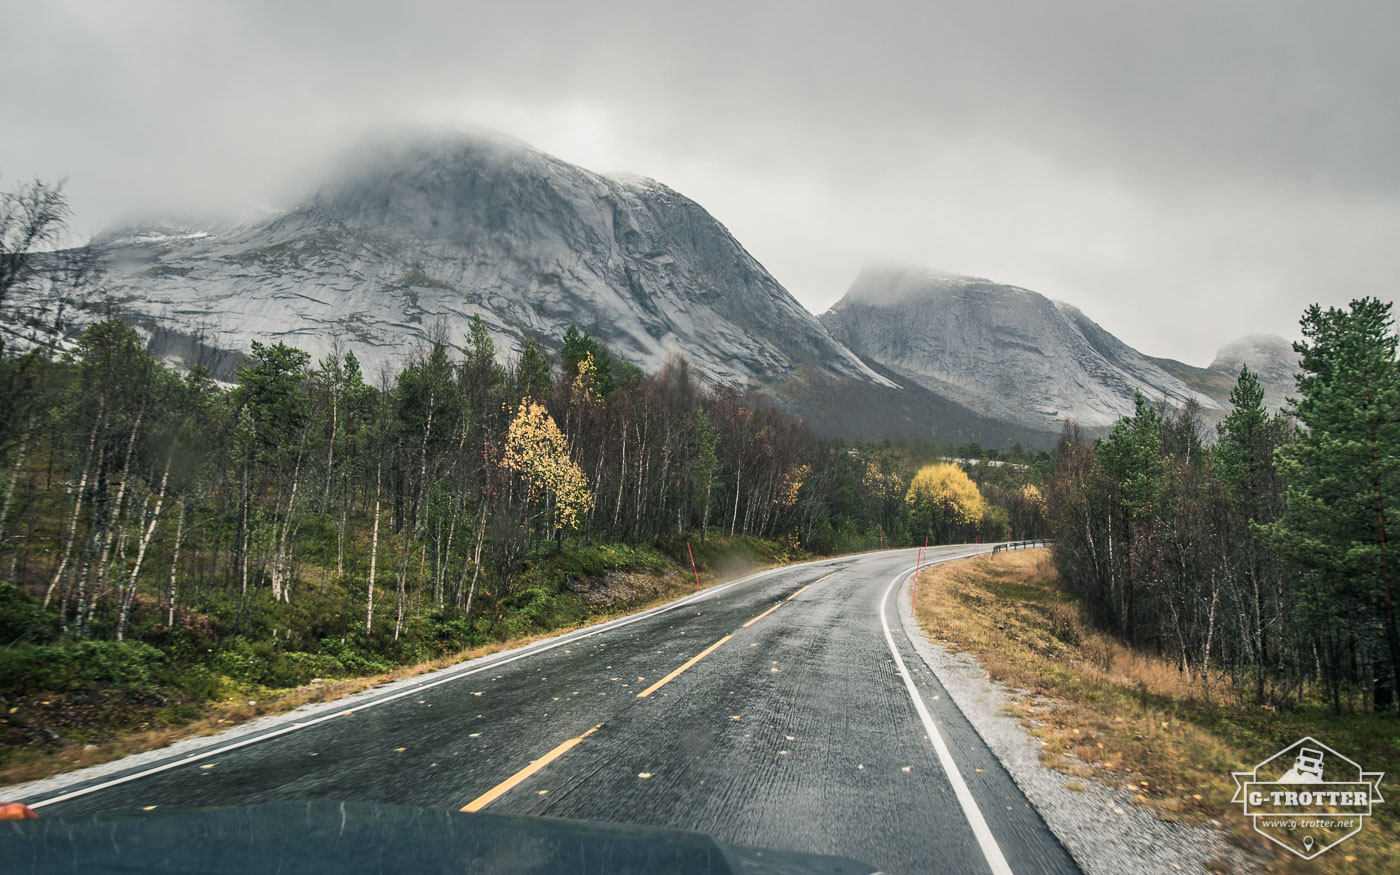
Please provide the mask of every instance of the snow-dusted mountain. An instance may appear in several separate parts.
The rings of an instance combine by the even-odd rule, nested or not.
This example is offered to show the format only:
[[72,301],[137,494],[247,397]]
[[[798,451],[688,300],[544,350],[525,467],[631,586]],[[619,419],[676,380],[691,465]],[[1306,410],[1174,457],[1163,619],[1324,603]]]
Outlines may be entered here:
[[554,346],[570,323],[578,324],[644,370],[657,370],[672,353],[684,353],[698,372],[712,381],[764,386],[811,374],[885,387],[890,384],[837,342],[714,218],[695,202],[651,179],[595,174],[498,135],[432,134],[364,148],[330,175],[332,179],[297,207],[241,225],[207,228],[144,226],[111,232],[96,241],[107,267],[104,307],[142,322],[198,336],[207,347],[241,353],[252,340],[283,340],[320,356],[337,336],[371,369],[400,361],[416,341],[441,326],[448,340],[460,342],[471,316],[481,316],[505,358],[518,353],[527,337]]
[[1252,337],[1227,346],[1209,369],[1196,369],[1174,361],[1148,358],[1120,341],[1075,308],[1031,291],[986,280],[902,267],[866,267],[842,300],[820,318],[835,337],[866,359],[937,394],[994,417],[1029,428],[1054,429],[1067,417],[1098,431],[1133,409],[1134,392],[1178,406],[1194,398],[1208,420],[1220,418],[1228,407],[1228,394],[1241,362],[1263,371],[1270,401],[1276,405],[1290,388],[1295,356],[1282,338]]
[[1232,386],[1244,364],[1258,375],[1265,392],[1265,403],[1276,410],[1284,405],[1287,397],[1297,395],[1295,382],[1299,367],[1299,355],[1288,341],[1276,335],[1254,334],[1224,345],[1218,352],[1208,371],[1228,377]]
[[[497,134],[431,134],[366,147],[326,174],[328,181],[291,209],[238,224],[207,227],[169,222],[145,223],[108,232],[92,245],[106,272],[97,297],[63,312],[70,337],[93,320],[115,313],[148,330],[159,353],[189,360],[197,355],[225,375],[253,340],[282,340],[321,357],[337,341],[356,352],[371,376],[384,364],[393,371],[421,340],[434,334],[459,343],[473,315],[484,320],[504,361],[517,355],[527,338],[552,349],[572,322],[648,372],[657,371],[671,354],[684,354],[705,380],[753,387],[827,434],[1034,445],[1050,444],[1066,417],[1098,431],[1132,409],[1133,391],[1177,405],[1194,398],[1210,420],[1221,417],[1241,362],[1260,372],[1272,406],[1290,392],[1297,357],[1283,339],[1257,335],[1228,346],[1208,369],[1143,356],[1073,308],[1018,287],[906,268],[867,268],[842,300],[819,320],[808,312],[701,206],[650,178],[592,173]],[[21,303],[3,316],[6,332],[22,341],[51,323],[38,302]]]
[[1265,392],[1265,403],[1272,410],[1282,409],[1288,396],[1296,395],[1295,382],[1299,359],[1290,342],[1276,335],[1256,334],[1239,339],[1223,346],[1207,368],[1198,368],[1168,359],[1150,359],[1155,363],[1194,389],[1209,395],[1228,407],[1229,394],[1235,384],[1242,366],[1247,365],[1256,373]]

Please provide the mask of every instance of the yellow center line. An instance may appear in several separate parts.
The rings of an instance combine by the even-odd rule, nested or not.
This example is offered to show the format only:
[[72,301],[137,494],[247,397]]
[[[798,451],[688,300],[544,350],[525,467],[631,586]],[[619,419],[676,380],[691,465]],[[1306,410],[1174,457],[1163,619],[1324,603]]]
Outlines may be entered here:
[[822,581],[845,569],[842,568],[821,577],[804,586],[789,596],[785,599],[790,601],[814,584]]
[[463,812],[477,812],[505,794],[513,788],[570,750],[584,739],[598,730],[604,724],[600,723],[577,737],[567,740],[490,790],[475,799],[459,810]]
[[781,606],[781,601],[772,607],[742,625],[742,628],[748,628]]
[[732,638],[732,635],[726,635],[646,689],[636,695],[637,699],[647,697],[691,667],[719,647]]
[[[573,748],[604,725],[600,723],[577,737],[567,740],[490,790],[473,800],[460,810],[464,812],[478,812]],[[646,689],[637,694],[636,698],[646,698],[690,668],[732,638],[732,634],[725,636],[712,644]],[[767,610],[743,624],[742,628],[748,628],[781,606],[783,602],[778,602]],[[786,599],[790,600],[813,584],[807,584]],[[839,569],[812,582],[819,582],[845,569]]]

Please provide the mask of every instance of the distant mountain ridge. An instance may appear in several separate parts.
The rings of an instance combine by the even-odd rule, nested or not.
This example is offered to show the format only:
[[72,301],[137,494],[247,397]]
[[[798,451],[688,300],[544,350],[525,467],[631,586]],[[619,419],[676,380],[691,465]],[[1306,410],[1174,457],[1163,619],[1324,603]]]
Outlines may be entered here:
[[1199,404],[1208,421],[1224,417],[1239,365],[1247,361],[1262,375],[1270,402],[1277,406],[1291,387],[1296,358],[1285,340],[1258,335],[1226,346],[1209,369],[1197,369],[1172,360],[1147,357],[1123,343],[1076,308],[1022,288],[977,278],[901,266],[870,266],[863,269],[845,296],[820,318],[835,338],[863,357],[903,379],[1006,422],[1028,428],[1052,430],[1069,417],[1092,430],[1101,430],[1131,411],[1135,391],[1177,407],[1191,400]]

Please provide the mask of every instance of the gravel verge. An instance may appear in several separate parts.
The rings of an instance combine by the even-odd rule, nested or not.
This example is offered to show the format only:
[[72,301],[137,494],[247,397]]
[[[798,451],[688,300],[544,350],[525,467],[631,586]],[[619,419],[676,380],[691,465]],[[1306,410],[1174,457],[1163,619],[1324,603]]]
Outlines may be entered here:
[[[914,618],[908,581],[898,595],[900,621],[917,652],[1086,875],[1155,875],[1159,873],[1220,871],[1221,863],[1231,871],[1257,871],[1261,866],[1225,840],[1223,832],[1208,827],[1166,822],[1132,801],[1132,793],[1085,779],[1076,779],[1042,765],[1038,756],[1043,743],[1029,734],[1018,718],[1007,713],[1007,707],[1025,697],[990,679],[972,654],[953,652],[929,639]],[[1079,791],[1068,788],[1071,781],[1082,787]]]

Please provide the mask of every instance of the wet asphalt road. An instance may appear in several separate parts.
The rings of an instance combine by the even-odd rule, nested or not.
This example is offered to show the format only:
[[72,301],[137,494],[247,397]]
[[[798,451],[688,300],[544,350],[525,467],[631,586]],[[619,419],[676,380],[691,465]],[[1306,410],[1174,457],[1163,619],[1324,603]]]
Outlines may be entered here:
[[[241,748],[183,757],[176,766],[146,776],[149,765],[83,786],[102,788],[63,800],[76,786],[23,800],[41,806],[42,815],[239,805],[282,800],[351,800],[616,822],[700,830],[724,842],[847,856],[889,873],[987,872],[998,851],[1014,872],[1077,872],[1074,863],[913,650],[899,622],[889,584],[913,567],[914,551],[891,551],[766,572],[636,620],[491,657],[420,680],[422,688],[382,703],[358,702],[350,713],[313,722]],[[993,853],[974,833],[965,799],[960,801],[889,649],[881,610],[910,677],[991,835]],[[938,562],[990,549],[968,546],[931,548],[926,561]],[[687,668],[642,699],[637,696],[686,664]]]

